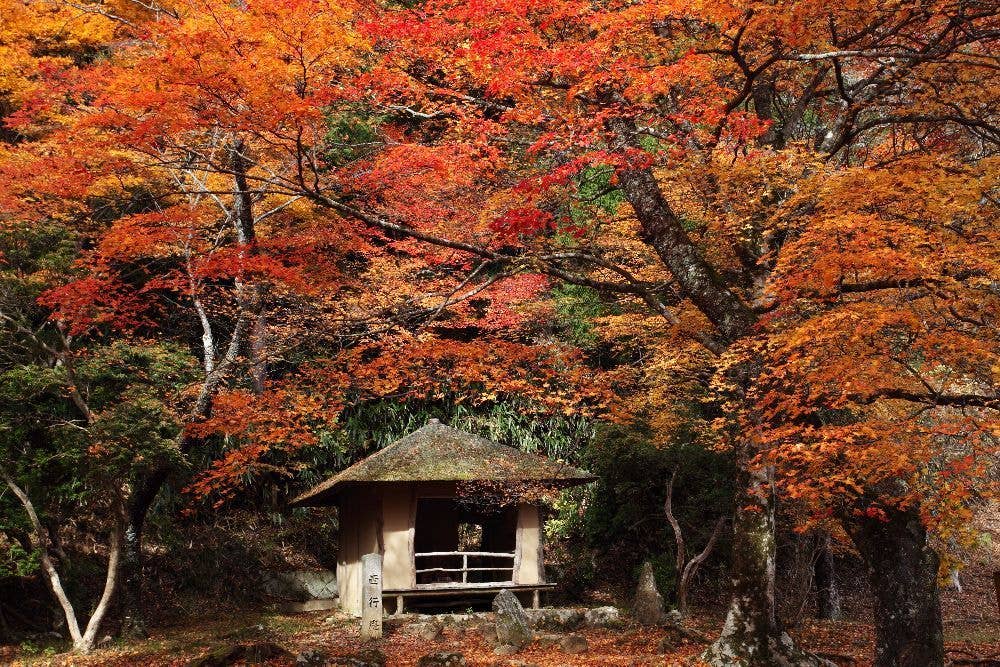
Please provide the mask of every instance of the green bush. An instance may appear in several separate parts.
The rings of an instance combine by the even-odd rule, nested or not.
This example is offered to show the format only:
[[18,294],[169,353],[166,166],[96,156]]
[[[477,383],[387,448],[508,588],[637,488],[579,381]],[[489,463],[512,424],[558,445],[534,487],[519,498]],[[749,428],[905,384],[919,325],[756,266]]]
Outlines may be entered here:
[[[733,464],[726,457],[681,439],[669,446],[656,447],[647,428],[641,425],[601,427],[581,456],[581,464],[599,479],[586,494],[564,494],[546,528],[550,543],[560,543],[561,558],[578,563],[565,568],[564,575],[582,577],[580,581],[563,581],[568,591],[606,584],[626,595],[631,593],[643,561],[650,560],[661,592],[668,598],[673,595],[676,583],[674,535],[664,515],[666,486],[674,469],[678,471],[674,489],[674,510],[683,530],[689,556],[697,553],[707,541],[718,517],[732,514]],[[723,566],[728,551],[725,540],[720,540],[707,568]]]

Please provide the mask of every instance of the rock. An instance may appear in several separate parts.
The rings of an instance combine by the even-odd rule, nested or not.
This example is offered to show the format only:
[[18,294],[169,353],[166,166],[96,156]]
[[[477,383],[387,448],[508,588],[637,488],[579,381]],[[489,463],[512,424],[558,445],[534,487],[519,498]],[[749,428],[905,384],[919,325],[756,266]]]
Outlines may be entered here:
[[496,628],[495,624],[491,623],[485,623],[479,626],[479,631],[485,643],[490,646],[496,646],[498,643]]
[[304,602],[290,602],[279,605],[279,611],[286,614],[290,614],[320,611],[327,611],[339,608],[339,603],[337,599],[327,598],[329,599],[320,599],[308,600]]
[[538,629],[560,631],[570,631],[578,628],[584,623],[584,610],[571,608],[544,608],[525,611],[534,627]]
[[543,634],[536,637],[536,642],[540,648],[547,649],[559,644],[563,638],[563,636],[558,634]]
[[562,638],[560,642],[560,647],[563,652],[569,654],[577,654],[585,652],[589,650],[589,644],[586,638],[581,635],[575,634],[571,634]]
[[207,654],[193,660],[188,665],[188,667],[223,667],[233,663],[238,659],[233,655],[239,647],[227,646],[215,648]]
[[273,572],[265,573],[263,579],[263,591],[268,594],[275,597],[301,601],[313,599],[328,599],[338,597],[338,588],[335,572],[328,570],[314,571],[302,570],[287,572]]
[[422,656],[417,663],[417,667],[465,667],[467,663],[462,653],[454,652],[437,652]]
[[498,655],[512,655],[517,653],[521,648],[511,645],[503,645],[503,644],[494,648],[493,652]]
[[500,645],[512,646],[520,650],[532,640],[532,633],[528,618],[522,606],[514,594],[507,590],[502,590],[493,601],[493,609],[496,615],[495,621],[497,638]]
[[270,642],[259,642],[255,643],[219,647],[208,654],[191,662],[189,667],[224,667],[241,662],[249,664],[258,664],[265,663],[271,660],[282,659],[290,660],[293,656],[287,650]]
[[473,613],[457,614],[445,614],[436,618],[446,626],[453,626],[459,628],[466,628],[476,624],[484,619],[487,615],[480,613]]
[[417,636],[425,641],[436,641],[442,638],[443,632],[443,625],[435,619],[424,623],[420,623],[409,626],[405,629],[406,634]]
[[633,614],[639,623],[647,626],[660,624],[664,618],[664,608],[663,599],[657,588],[652,563],[647,561],[643,563],[633,603]]
[[657,654],[664,654],[671,653],[676,650],[679,646],[677,634],[668,632],[659,642],[657,648]]
[[336,657],[328,664],[340,667],[386,667],[386,659],[381,650],[375,647],[371,647],[363,649],[352,655]]
[[314,649],[310,649],[299,653],[295,659],[295,663],[296,667],[321,667],[327,665],[327,656],[322,652]]
[[672,609],[666,613],[666,622],[669,624],[679,626],[683,624],[683,617],[681,613],[676,609]]
[[622,617],[620,611],[616,608],[612,606],[605,606],[586,610],[584,614],[584,623],[588,626],[602,628],[617,628],[623,625]]

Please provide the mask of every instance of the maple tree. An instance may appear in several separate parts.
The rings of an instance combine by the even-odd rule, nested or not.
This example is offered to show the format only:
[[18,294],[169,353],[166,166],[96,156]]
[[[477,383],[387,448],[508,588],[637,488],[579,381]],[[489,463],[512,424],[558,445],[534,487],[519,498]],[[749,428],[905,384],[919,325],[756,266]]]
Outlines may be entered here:
[[[546,287],[545,280],[510,270],[491,274],[450,250],[439,252],[405,239],[393,225],[372,228],[365,215],[307,186],[320,177],[345,199],[367,190],[385,210],[433,212],[445,223],[457,196],[475,198],[474,177],[485,168],[460,172],[477,150],[459,147],[445,155],[405,139],[407,126],[384,117],[392,109],[367,110],[361,77],[366,45],[351,25],[366,15],[362,6],[309,0],[241,5],[196,2],[154,6],[129,20],[101,5],[63,6],[75,18],[103,17],[117,42],[104,60],[56,61],[19,94],[20,107],[10,113],[6,124],[20,139],[5,150],[0,168],[11,183],[0,195],[10,225],[48,218],[75,230],[84,245],[73,272],[53,278],[39,298],[51,321],[82,345],[98,345],[109,339],[140,337],[188,345],[201,361],[202,375],[174,405],[188,424],[175,443],[183,460],[218,436],[226,445],[219,459],[187,487],[192,493],[226,500],[256,474],[281,470],[274,462],[315,441],[315,429],[331,428],[343,406],[394,394],[413,398],[399,387],[436,362],[452,368],[453,386],[436,389],[460,401],[466,394],[536,397],[536,410],[556,414],[580,403],[552,392],[555,376],[568,377],[572,354],[546,357],[521,345],[497,341],[513,365],[485,367],[483,346],[442,343],[429,332],[413,338],[411,328],[448,318],[450,328],[502,332],[524,319],[511,308]],[[179,468],[168,461],[139,470],[126,483],[123,557],[126,626],[141,633],[142,534],[147,512],[165,480]],[[328,369],[314,363],[296,373],[298,350],[345,344],[395,332],[395,356],[371,360],[354,349]],[[416,364],[393,385],[388,377],[364,384],[407,354]]]
[[[774,616],[774,491],[802,505],[811,521],[840,520],[875,573],[880,665],[942,662],[934,541],[959,544],[971,504],[995,491],[981,481],[996,453],[996,147],[996,8],[967,2],[819,2],[587,3],[575,0],[430,1],[412,7],[327,0],[234,3],[185,0],[161,4],[11,6],[19,20],[0,34],[0,47],[12,55],[0,76],[8,142],[0,154],[2,224],[54,219],[85,238],[76,274],[57,278],[39,298],[55,325],[94,347],[120,336],[182,342],[197,350],[202,374],[179,403],[188,426],[177,439],[181,454],[222,433],[230,448],[190,486],[202,496],[231,497],[242,477],[310,443],[342,410],[365,400],[521,396],[546,412],[602,409],[612,401],[604,387],[615,383],[663,441],[695,422],[706,445],[730,450],[741,469],[733,545],[734,595],[722,636],[704,656],[714,664],[816,663],[790,643]],[[574,351],[535,344],[537,322],[558,315],[545,297],[561,285],[594,292],[618,307],[594,316],[589,335],[622,354],[642,350],[643,364],[622,364],[595,383]],[[159,465],[128,484],[125,569],[136,572],[144,516],[171,468]],[[68,37],[51,29],[49,10],[80,25],[75,59],[39,47]],[[334,349],[308,364],[300,349]]]
[[[656,422],[669,430],[686,387],[707,389],[721,416],[707,422],[743,464],[744,490],[736,514],[733,559],[735,592],[723,635],[704,656],[716,664],[813,663],[781,635],[773,613],[773,475],[788,494],[817,504],[843,521],[872,568],[878,615],[878,664],[941,664],[941,616],[936,604],[937,561],[923,531],[968,516],[970,482],[995,463],[995,382],[992,374],[995,253],[996,116],[989,103],[996,91],[992,57],[997,19],[995,8],[946,2],[919,5],[852,2],[832,7],[824,3],[600,3],[514,1],[502,3],[432,2],[370,27],[386,51],[383,98],[420,114],[487,129],[505,149],[514,186],[494,219],[495,231],[516,240],[551,274],[636,299],[666,322],[615,317],[614,328],[643,332],[662,357],[649,367]],[[628,215],[608,199],[615,192],[628,203]]]

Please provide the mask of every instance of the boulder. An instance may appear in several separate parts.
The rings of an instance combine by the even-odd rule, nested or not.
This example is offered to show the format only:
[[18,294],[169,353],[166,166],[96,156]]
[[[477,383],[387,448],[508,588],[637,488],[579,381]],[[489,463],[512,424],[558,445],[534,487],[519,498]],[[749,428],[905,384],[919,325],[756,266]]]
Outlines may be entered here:
[[643,625],[658,625],[664,621],[664,606],[663,599],[657,588],[652,563],[646,560],[642,567],[633,603],[633,613],[637,621]]
[[326,654],[318,650],[310,649],[301,652],[296,656],[295,661],[296,667],[322,667],[326,665],[328,660]]
[[484,623],[479,627],[479,631],[485,643],[493,648],[498,644],[497,631],[494,623]]
[[444,626],[438,621],[430,621],[425,623],[417,624],[409,634],[413,634],[425,641],[436,641],[442,638]]
[[563,638],[563,636],[559,634],[543,634],[536,636],[536,642],[539,648],[546,649],[550,648],[559,644]]
[[584,622],[588,627],[605,628],[618,628],[624,625],[620,611],[616,607],[608,606],[587,609],[584,614]]
[[237,663],[260,664],[273,660],[280,659],[290,660],[292,656],[290,652],[279,646],[270,642],[257,642],[230,646],[220,647],[201,657],[191,662],[189,667],[226,667]]
[[384,620],[383,627],[398,630],[401,634],[409,636],[420,636],[431,631],[443,627],[440,622],[432,618],[425,620],[404,622],[400,622],[390,617]]
[[589,644],[586,638],[581,635],[575,634],[570,634],[562,638],[559,644],[562,651],[568,654],[577,654],[589,651]]
[[510,646],[521,649],[532,640],[532,632],[528,618],[522,606],[514,594],[507,590],[502,590],[493,601],[493,609],[496,615],[495,622],[497,639],[499,644],[503,646]]
[[447,627],[452,626],[463,629],[473,626],[487,618],[489,614],[481,613],[455,613],[453,614],[446,614],[438,616],[437,619]]
[[417,663],[417,667],[465,667],[467,663],[462,653],[454,652],[436,652],[420,657]]
[[569,631],[579,628],[584,622],[584,610],[572,608],[544,608],[540,609],[525,610],[534,628],[553,631]]
[[520,650],[518,647],[510,645],[499,645],[494,648],[493,652],[498,655],[511,655],[515,654]]

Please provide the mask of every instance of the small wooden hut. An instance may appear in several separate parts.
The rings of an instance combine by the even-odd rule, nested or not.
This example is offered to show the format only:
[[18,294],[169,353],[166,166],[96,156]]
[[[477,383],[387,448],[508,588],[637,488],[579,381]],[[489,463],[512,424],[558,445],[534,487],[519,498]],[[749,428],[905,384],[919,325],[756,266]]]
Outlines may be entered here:
[[[398,614],[404,609],[404,598],[431,596],[458,596],[466,598],[504,588],[521,593],[531,593],[537,606],[539,592],[554,585],[545,581],[542,548],[542,531],[537,500],[526,499],[515,490],[532,486],[562,488],[585,483],[595,479],[585,471],[490,441],[433,421],[348,468],[294,499],[291,504],[301,506],[337,505],[339,512],[339,547],[337,577],[341,609],[361,615],[361,557],[368,553],[382,553],[384,598]],[[508,492],[517,500],[496,503],[496,493]],[[477,503],[476,488],[494,501]]]

